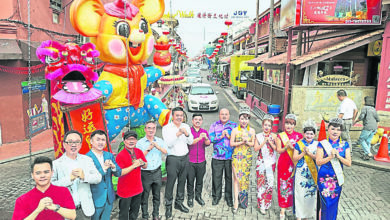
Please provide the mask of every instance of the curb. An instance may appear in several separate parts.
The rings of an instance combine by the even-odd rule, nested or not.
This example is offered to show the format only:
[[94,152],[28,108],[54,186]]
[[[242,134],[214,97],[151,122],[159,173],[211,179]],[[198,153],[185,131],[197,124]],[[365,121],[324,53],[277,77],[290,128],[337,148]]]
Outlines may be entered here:
[[360,166],[373,169],[383,171],[390,172],[390,166],[386,167],[388,166],[376,165],[372,164],[368,162],[361,161],[355,160],[352,159],[352,164],[359,166]]
[[[23,159],[29,157],[30,157],[30,154],[25,154],[27,155],[23,155],[7,159],[3,160],[0,161],[0,164],[2,164],[18,160]],[[31,152],[31,156],[34,156],[48,152],[53,151],[54,151],[54,148],[48,148],[48,149],[37,151],[32,153]]]

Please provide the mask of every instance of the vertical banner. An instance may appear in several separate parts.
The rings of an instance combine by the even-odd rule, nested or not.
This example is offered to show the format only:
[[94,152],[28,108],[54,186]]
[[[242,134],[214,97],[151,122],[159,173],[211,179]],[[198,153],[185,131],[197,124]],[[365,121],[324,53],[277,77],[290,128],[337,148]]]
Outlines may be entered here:
[[390,23],[389,21],[386,25],[385,30],[383,37],[382,51],[379,74],[377,90],[376,105],[376,109],[379,111],[385,111],[390,112],[390,58],[389,60],[390,54],[390,50],[385,48],[390,48]]
[[[98,130],[102,130],[107,133],[105,121],[104,112],[101,100],[103,99],[99,98],[98,100],[91,102],[73,106],[67,107],[62,108],[66,115],[67,121],[70,129],[79,131],[83,135],[83,139],[82,146],[78,153],[85,154],[91,149],[90,136],[93,131]],[[108,137],[107,140],[107,145],[104,150],[111,152]]]
[[[280,21],[279,25],[281,30],[284,30],[290,27],[292,27],[296,25],[296,17],[298,13],[297,12],[297,0],[281,0],[281,4]],[[299,16],[297,21],[299,22]],[[299,2],[302,0],[298,0]]]

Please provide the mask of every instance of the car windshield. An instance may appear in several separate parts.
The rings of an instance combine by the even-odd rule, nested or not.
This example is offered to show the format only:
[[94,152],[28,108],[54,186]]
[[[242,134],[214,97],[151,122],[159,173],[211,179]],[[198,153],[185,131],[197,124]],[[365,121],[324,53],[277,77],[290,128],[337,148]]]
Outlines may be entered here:
[[190,83],[197,82],[197,79],[194,77],[187,77],[186,81]]
[[210,87],[192,87],[190,94],[193,95],[207,95],[214,94],[214,92],[212,88]]

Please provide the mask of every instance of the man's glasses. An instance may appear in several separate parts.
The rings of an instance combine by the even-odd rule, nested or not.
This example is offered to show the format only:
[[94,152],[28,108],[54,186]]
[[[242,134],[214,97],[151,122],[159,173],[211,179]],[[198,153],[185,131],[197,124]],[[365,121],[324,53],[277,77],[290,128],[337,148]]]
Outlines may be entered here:
[[65,141],[64,143],[68,144],[69,145],[77,145],[81,144],[81,141]]

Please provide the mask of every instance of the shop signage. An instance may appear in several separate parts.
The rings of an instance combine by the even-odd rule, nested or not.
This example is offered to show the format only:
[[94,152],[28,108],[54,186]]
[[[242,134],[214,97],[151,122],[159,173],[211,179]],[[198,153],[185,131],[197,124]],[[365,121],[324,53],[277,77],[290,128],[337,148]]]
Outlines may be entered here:
[[242,19],[249,18],[248,13],[248,11],[246,10],[236,10],[238,11],[234,11],[231,17],[231,19]]
[[[172,13],[172,14],[168,12],[168,13],[163,15],[163,19],[174,18],[193,18],[212,19],[227,19],[229,18],[229,14],[228,13],[224,14],[219,12],[197,12],[197,13],[191,10],[192,11],[177,10],[176,13]],[[236,11],[233,13],[237,13],[238,14],[234,16],[239,16],[236,18],[244,17],[242,16],[247,16],[247,11],[245,11],[245,15],[243,15],[243,11]]]
[[302,0],[301,6],[301,10],[302,14],[300,24],[303,25],[381,25],[381,0],[369,0],[365,1],[345,0]]
[[[304,109],[306,111],[311,111],[322,112],[327,113],[331,115],[336,115],[337,108],[341,104],[337,97],[337,92],[340,88],[329,89],[324,87],[324,89],[318,88],[309,88],[305,89],[306,97]],[[349,97],[354,101],[357,106],[362,106],[362,99],[363,91],[359,89],[348,89],[346,91]]]
[[281,86],[283,86],[282,83],[283,85],[281,78],[281,71],[278,69],[267,69],[266,72],[266,80],[267,82]]
[[349,76],[343,75],[326,75],[328,76],[319,77],[315,80],[317,80],[317,85],[332,86],[341,86],[350,85],[351,81],[351,79]]
[[44,112],[39,114],[29,117],[31,125],[30,130],[30,134],[34,134],[38,132],[39,131],[46,129],[47,126],[46,121],[45,113]]
[[293,27],[299,25],[300,17],[300,8],[301,0],[281,0],[281,5],[280,20],[279,25],[281,30],[284,30],[290,27]]
[[372,42],[368,44],[368,47],[367,56],[381,56],[382,48],[382,40],[379,40]]
[[24,94],[29,93],[30,90],[32,93],[40,91],[45,91],[46,89],[46,80],[44,79],[41,80],[26,81],[22,81],[21,83],[22,89],[22,93]]

